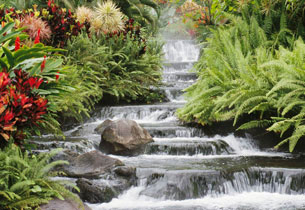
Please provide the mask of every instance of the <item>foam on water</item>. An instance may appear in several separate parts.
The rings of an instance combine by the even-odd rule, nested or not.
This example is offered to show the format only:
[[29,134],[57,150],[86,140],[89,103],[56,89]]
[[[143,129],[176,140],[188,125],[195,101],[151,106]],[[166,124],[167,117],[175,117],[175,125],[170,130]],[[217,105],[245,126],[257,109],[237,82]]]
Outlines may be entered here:
[[218,197],[209,196],[199,199],[192,199],[179,201],[154,199],[140,194],[144,187],[134,187],[109,203],[97,205],[89,205],[94,210],[114,209],[135,210],[179,210],[191,210],[195,209],[208,210],[258,210],[256,209],[265,210],[288,210],[305,209],[305,195],[290,195],[274,193],[260,192],[248,192],[217,196]]

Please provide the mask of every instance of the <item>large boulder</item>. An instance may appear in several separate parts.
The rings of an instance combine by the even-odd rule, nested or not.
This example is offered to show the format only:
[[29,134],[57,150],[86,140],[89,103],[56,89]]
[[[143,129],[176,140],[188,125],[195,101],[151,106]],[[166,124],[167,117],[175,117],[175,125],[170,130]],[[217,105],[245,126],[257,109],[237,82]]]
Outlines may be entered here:
[[78,203],[74,201],[70,200],[61,200],[56,198],[56,199],[51,200],[48,204],[45,204],[41,206],[40,207],[41,210],[84,210],[91,210],[91,208],[86,205],[85,204],[81,205]]
[[145,129],[138,125],[135,121],[127,119],[120,119],[115,121],[107,120],[105,121],[94,130],[101,135],[101,141],[99,147],[101,151],[112,154],[123,155],[136,155],[141,153],[145,150],[145,145],[153,141],[152,137]]
[[75,157],[74,155],[67,159],[69,160],[70,164],[63,167],[63,171],[67,174],[68,177],[83,178],[98,178],[102,175],[109,172],[117,166],[121,166],[124,165],[120,160],[104,155],[99,151],[95,150]]

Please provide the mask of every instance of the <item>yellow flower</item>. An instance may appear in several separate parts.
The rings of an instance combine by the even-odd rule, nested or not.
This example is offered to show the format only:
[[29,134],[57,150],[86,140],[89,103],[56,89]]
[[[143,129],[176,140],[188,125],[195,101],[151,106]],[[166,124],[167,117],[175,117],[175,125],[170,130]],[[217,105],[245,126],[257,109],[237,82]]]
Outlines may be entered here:
[[40,13],[39,11],[35,11],[34,13],[35,17],[39,17]]

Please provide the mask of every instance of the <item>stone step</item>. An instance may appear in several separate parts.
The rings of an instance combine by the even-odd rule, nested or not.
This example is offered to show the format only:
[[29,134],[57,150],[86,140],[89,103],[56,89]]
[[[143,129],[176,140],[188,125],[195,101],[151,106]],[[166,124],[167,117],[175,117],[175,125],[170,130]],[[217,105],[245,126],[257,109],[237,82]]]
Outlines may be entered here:
[[[201,198],[208,195],[213,196],[228,194],[232,194],[248,192],[264,192],[284,194],[305,194],[305,170],[301,169],[266,168],[256,167],[248,167],[250,168],[235,170],[195,170],[173,171],[162,171],[151,173],[148,177],[146,174],[146,188],[139,194],[155,198],[175,200],[180,200]],[[140,176],[149,172],[140,172],[141,169],[137,171]]]
[[164,73],[163,76],[163,80],[166,82],[178,82],[182,81],[180,82],[187,81],[194,81],[198,78],[197,77],[196,73],[190,72],[178,72],[174,73]]
[[232,148],[224,141],[220,140],[200,141],[190,141],[186,139],[185,141],[181,140],[177,141],[171,140],[156,141],[147,145],[145,150],[145,154],[169,155],[190,155],[188,156],[197,155],[220,155],[225,154],[223,155],[233,154],[234,152]]
[[202,130],[194,128],[190,128],[181,126],[172,126],[154,127],[147,127],[146,125],[145,129],[150,133],[152,137],[158,138],[163,137],[169,138],[182,137],[199,137],[204,135]]
[[140,120],[153,121],[153,122],[157,121],[161,121],[167,118],[175,116],[174,115],[176,110],[179,108],[183,107],[184,103],[161,103],[163,104],[146,105],[124,106],[119,106],[107,107],[103,108],[100,112],[95,114],[95,118],[104,119],[116,119],[125,118],[133,120]]
[[163,73],[174,73],[185,72],[185,73],[189,72],[189,70],[193,68],[193,67],[197,61],[195,60],[191,61],[182,61],[170,62],[168,61],[163,63]]

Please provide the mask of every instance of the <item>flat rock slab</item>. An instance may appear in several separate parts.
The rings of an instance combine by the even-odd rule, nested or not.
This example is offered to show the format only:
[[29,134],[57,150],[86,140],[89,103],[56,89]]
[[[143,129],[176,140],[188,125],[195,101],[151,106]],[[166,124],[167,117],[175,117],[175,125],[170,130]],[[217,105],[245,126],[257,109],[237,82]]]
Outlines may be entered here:
[[[63,200],[65,201],[55,198],[57,199],[52,200],[47,204],[40,206],[41,210],[83,210],[83,209],[79,204],[74,201],[68,200]],[[84,210],[92,210],[91,208],[84,204]]]
[[104,155],[99,151],[95,150],[78,156],[76,157],[72,157],[70,160],[70,164],[63,167],[63,171],[68,175],[66,176],[77,178],[87,178],[91,179],[93,178],[97,178],[101,175],[109,172],[114,168],[117,166],[121,166],[124,165],[120,160]]

